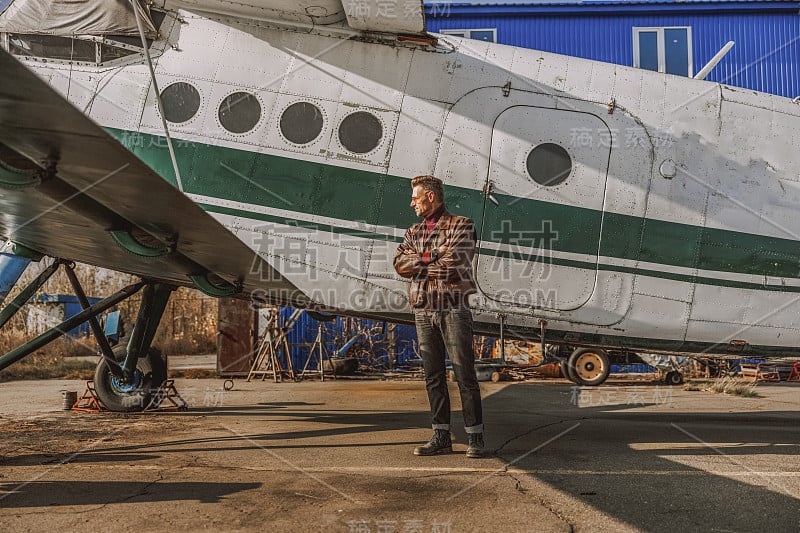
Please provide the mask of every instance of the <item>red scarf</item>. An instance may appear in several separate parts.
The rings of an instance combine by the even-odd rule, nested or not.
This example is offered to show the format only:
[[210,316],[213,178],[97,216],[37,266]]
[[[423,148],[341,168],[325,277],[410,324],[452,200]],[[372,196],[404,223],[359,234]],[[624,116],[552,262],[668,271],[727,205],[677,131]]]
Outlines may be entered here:
[[424,235],[424,239],[427,239],[428,235],[432,232],[436,225],[444,210],[444,205],[441,205],[438,209],[426,216],[424,220],[425,228]]

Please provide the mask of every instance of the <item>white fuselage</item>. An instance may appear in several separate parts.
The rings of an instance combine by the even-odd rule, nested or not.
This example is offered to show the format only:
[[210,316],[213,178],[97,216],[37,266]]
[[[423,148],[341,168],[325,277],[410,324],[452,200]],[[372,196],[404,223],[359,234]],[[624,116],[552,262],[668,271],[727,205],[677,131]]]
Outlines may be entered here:
[[[492,331],[502,313],[512,333],[538,332],[542,318],[559,339],[575,343],[693,351],[741,340],[752,346],[795,347],[800,323],[800,164],[795,147],[800,139],[800,107],[785,98],[627,67],[441,35],[437,46],[379,44],[345,37],[343,32],[292,31],[252,21],[213,19],[182,11],[183,24],[168,16],[161,29],[170,44],[158,43],[152,49],[160,91],[179,81],[192,85],[200,95],[200,107],[188,121],[170,124],[184,190],[316,302],[348,313],[407,318],[406,283],[392,271],[393,252],[412,218],[409,178],[429,172],[445,180],[448,209],[475,219],[480,241],[476,272],[480,292],[474,303],[477,330]],[[162,173],[166,145],[148,67],[140,62],[109,68],[30,63],[33,68],[93,119],[110,130]],[[568,178],[556,185],[542,185],[531,179],[531,150],[543,144],[559,145],[569,154]],[[281,127],[284,110],[299,102],[313,103],[322,115],[321,131],[304,144],[290,142]],[[238,91],[256,98],[260,113],[249,131],[234,134],[221,123],[221,103]],[[346,136],[370,135],[367,126],[341,132],[344,119],[359,111],[371,115],[381,125],[378,144],[362,154],[348,149]]]

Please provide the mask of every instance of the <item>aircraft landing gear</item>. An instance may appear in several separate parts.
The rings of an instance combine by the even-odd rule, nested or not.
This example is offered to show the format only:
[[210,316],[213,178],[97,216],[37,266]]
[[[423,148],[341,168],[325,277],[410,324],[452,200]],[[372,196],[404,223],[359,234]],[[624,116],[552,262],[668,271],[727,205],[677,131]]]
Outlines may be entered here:
[[610,362],[608,356],[604,350],[593,348],[576,348],[562,367],[562,373],[565,365],[568,379],[580,385],[591,386],[596,386],[602,384],[607,378],[610,372]]
[[[114,411],[138,411],[147,407],[153,394],[166,379],[166,364],[159,352],[150,347],[159,323],[174,287],[165,284],[142,281],[130,285],[95,304],[90,304],[74,272],[74,264],[68,261],[57,259],[22,290],[13,300],[0,310],[0,330],[20,310],[51,276],[63,266],[82,309],[79,313],[5,354],[0,354],[0,371],[28,356],[83,323],[88,322],[100,348],[102,359],[95,371],[95,391],[98,399],[108,409]],[[101,314],[135,294],[142,289],[142,299],[137,318],[128,342],[112,348],[97,318]],[[7,258],[0,262],[0,289],[4,296],[11,290],[18,280],[23,268],[17,266],[18,261],[12,261]]]
[[[106,360],[101,360],[95,371],[94,382],[96,395],[105,408],[111,411],[122,412],[141,411],[150,404],[154,392],[167,379],[167,366],[165,360],[156,348],[150,348],[146,356],[137,358],[136,367],[130,380],[126,380],[113,374]],[[126,353],[126,346],[117,346],[113,351],[119,362],[124,361]]]
[[123,412],[141,411],[148,406],[154,393],[167,378],[167,365],[159,350],[153,348],[151,344],[162,316],[174,287],[161,284],[152,284],[145,287],[142,294],[142,300],[136,321],[127,343],[120,342],[112,351],[116,365],[105,358],[99,362],[95,372],[95,391],[100,402],[109,410]]

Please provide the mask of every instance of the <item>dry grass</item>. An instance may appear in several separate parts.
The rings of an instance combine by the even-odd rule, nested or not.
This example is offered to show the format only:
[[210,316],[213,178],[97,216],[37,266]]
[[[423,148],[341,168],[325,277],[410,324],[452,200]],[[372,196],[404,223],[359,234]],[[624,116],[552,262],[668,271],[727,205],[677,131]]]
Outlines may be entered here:
[[761,396],[755,389],[757,382],[744,381],[738,378],[728,376],[723,378],[704,383],[696,389],[689,389],[685,388],[685,390],[705,390],[711,392],[720,393],[749,398],[756,398]]
[[[51,358],[85,356],[91,356],[99,353],[97,345],[93,338],[89,337],[76,339],[62,337],[37,350],[36,354],[42,356]],[[20,346],[35,337],[35,335],[29,335],[22,331],[6,331],[0,335],[0,355],[4,354]]]
[[220,378],[216,370],[208,369],[185,369],[183,370],[170,370],[169,375],[170,378],[203,379],[211,379]]
[[216,338],[210,338],[206,335],[201,334],[185,336],[177,338],[171,336],[165,332],[160,330],[153,343],[156,346],[165,354],[170,355],[194,355],[216,353],[217,349],[216,342]]
[[37,353],[29,356],[24,359],[13,364],[0,372],[0,381],[50,379],[74,379],[87,380],[93,378],[96,365],[94,362],[78,359],[70,359],[63,357]]
[[[21,360],[0,371],[0,381],[28,379],[91,379],[94,373],[95,362],[74,359],[73,356],[91,356],[97,353],[96,345],[92,339],[83,339],[73,340],[66,338],[60,338]],[[4,354],[30,340],[32,336],[18,330],[16,331],[6,331],[0,338],[0,354]]]

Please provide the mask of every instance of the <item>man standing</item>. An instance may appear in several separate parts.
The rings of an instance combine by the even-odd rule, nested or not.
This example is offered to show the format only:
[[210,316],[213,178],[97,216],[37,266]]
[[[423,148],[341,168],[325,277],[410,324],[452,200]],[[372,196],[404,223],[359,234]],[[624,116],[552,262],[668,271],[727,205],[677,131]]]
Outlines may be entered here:
[[413,177],[411,206],[423,221],[408,229],[394,257],[394,268],[400,276],[411,279],[409,294],[414,313],[420,351],[425,373],[427,390],[432,416],[433,436],[427,444],[414,448],[415,455],[434,455],[452,452],[450,429],[450,401],[446,379],[445,354],[450,357],[460,393],[466,432],[469,438],[467,457],[474,458],[485,456],[480,390],[474,367],[473,334],[472,314],[467,301],[468,296],[476,292],[472,271],[472,261],[475,255],[476,235],[474,224],[469,218],[450,214],[445,207],[442,181],[431,175]]

